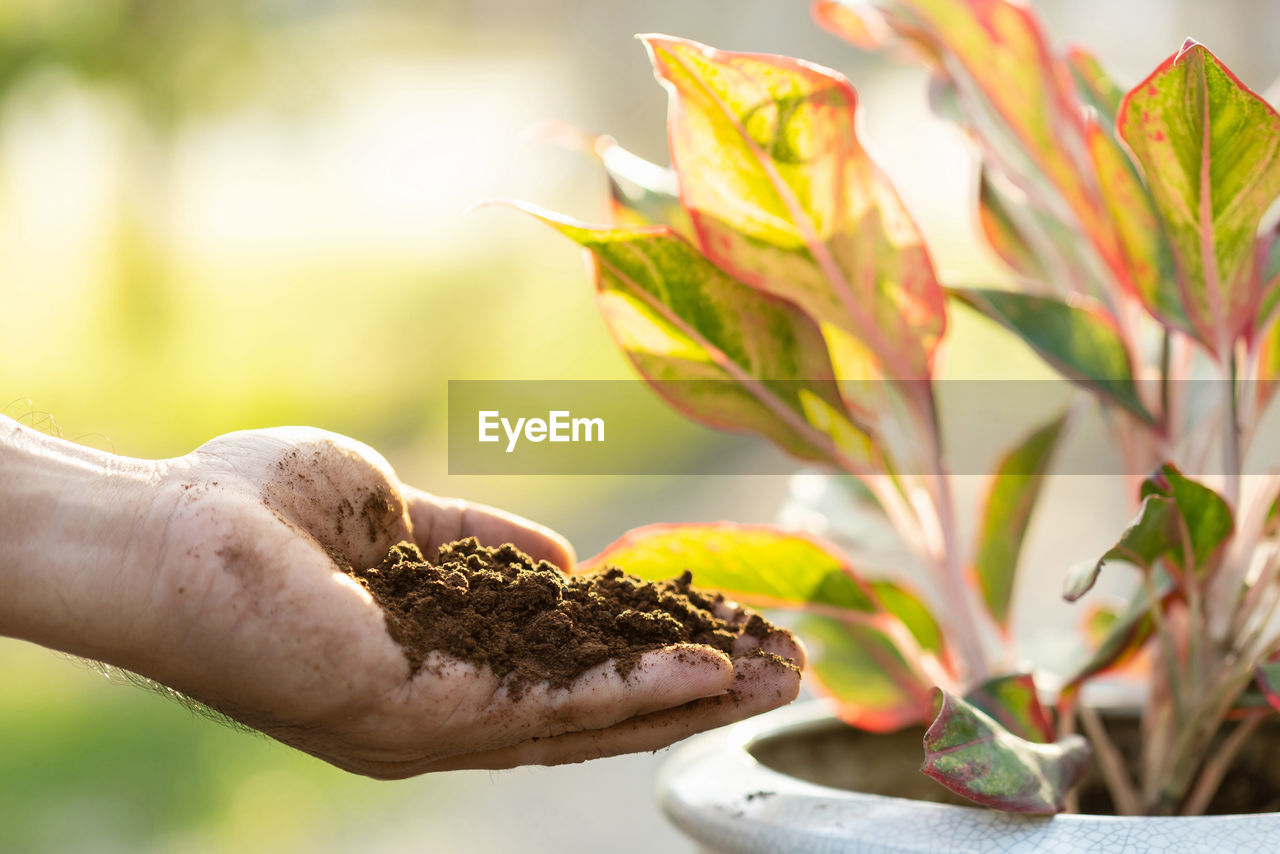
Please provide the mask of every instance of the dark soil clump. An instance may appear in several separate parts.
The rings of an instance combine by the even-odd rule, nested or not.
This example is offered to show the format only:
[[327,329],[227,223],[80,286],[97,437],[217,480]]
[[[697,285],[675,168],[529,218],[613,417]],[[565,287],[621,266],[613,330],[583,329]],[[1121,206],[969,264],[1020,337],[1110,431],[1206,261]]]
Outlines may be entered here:
[[404,541],[393,547],[379,566],[349,573],[362,583],[385,612],[388,631],[401,646],[415,673],[432,650],[490,668],[516,698],[531,684],[549,683],[551,687],[565,687],[589,669],[612,659],[619,675],[628,675],[644,652],[677,643],[703,644],[732,655],[734,643],[743,632],[759,640],[778,630],[755,615],[744,621],[742,611],[728,609],[722,596],[702,594],[691,587],[691,573],[660,583],[648,583],[613,566],[596,573],[568,577],[548,561],[536,562],[509,544],[487,549],[471,538],[443,545],[435,562],[428,562],[416,546]]

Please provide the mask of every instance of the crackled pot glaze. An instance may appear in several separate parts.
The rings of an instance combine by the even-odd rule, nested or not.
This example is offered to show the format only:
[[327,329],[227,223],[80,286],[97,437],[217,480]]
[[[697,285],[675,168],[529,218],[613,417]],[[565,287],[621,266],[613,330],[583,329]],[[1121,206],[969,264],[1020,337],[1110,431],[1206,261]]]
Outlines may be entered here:
[[698,737],[676,751],[663,768],[657,783],[659,802],[673,824],[714,854],[899,854],[903,852],[958,852],[1016,854],[1027,852],[1101,852],[1119,854],[1267,852],[1280,848],[1280,813],[1182,818],[1128,818],[1086,815],[1032,817],[841,790],[813,784],[765,767],[750,754],[751,747],[763,739],[796,735],[830,725],[833,716],[827,703],[816,701],[795,705]]

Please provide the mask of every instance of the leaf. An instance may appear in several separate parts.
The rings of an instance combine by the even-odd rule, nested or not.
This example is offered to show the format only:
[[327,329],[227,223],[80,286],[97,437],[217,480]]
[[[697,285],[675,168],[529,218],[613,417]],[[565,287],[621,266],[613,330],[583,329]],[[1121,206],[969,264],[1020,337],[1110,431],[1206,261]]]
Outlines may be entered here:
[[[1172,464],[1166,463],[1150,478],[1144,482],[1141,493],[1142,501],[1138,513],[1117,542],[1091,568],[1086,564],[1074,568],[1066,579],[1063,596],[1069,601],[1076,601],[1094,585],[1104,563],[1113,560],[1125,561],[1149,572],[1160,558],[1166,557],[1184,572],[1193,571],[1202,576],[1220,548],[1231,535],[1234,528],[1233,514],[1224,499],[1212,490],[1183,476]],[[1191,549],[1190,557],[1185,553],[1184,532]]]
[[952,293],[968,305],[1015,333],[1065,377],[1117,403],[1149,425],[1155,422],[1141,402],[1134,382],[1129,356],[1114,326],[1106,316],[1092,309],[1068,304],[1052,298],[1006,291],[978,289],[954,289]]
[[936,718],[924,736],[925,758],[922,771],[952,791],[987,807],[1017,813],[1046,815],[1063,811],[1070,791],[1080,782],[1088,768],[1091,752],[1087,742],[1077,734],[1049,744],[1039,744],[1015,736],[974,705],[939,689],[941,704]]
[[[1073,690],[1086,679],[1103,672],[1121,666],[1132,658],[1143,646],[1151,635],[1154,625],[1147,591],[1143,589],[1137,592],[1126,608],[1111,624],[1103,641],[1085,660],[1072,671],[1064,683],[1064,691]],[[1158,568],[1154,572],[1152,582],[1155,588],[1158,606],[1163,607],[1165,602],[1176,593],[1176,586],[1172,577],[1166,572]]]
[[1258,402],[1258,411],[1262,412],[1267,408],[1280,385],[1280,323],[1274,318],[1268,327],[1263,330],[1257,345],[1258,380],[1255,391]]
[[1040,282],[1052,280],[1041,258],[1029,245],[1019,224],[1017,213],[1021,213],[1024,217],[1029,213],[1024,204],[1021,208],[1007,199],[1005,194],[995,186],[989,169],[984,167],[979,170],[979,192],[978,203],[979,223],[988,242],[997,255],[1012,269],[1023,277]]
[[809,653],[809,666],[822,691],[838,701],[837,714],[851,726],[874,732],[889,732],[926,721],[931,711],[931,692],[934,683],[918,666],[919,654],[901,624],[884,615],[851,620],[802,613],[795,622],[795,630],[805,639]]
[[866,469],[876,455],[866,434],[848,420],[820,331],[812,321],[793,305],[757,292],[726,275],[669,228],[594,228],[527,205],[516,205],[584,247],[593,255],[600,306],[611,333],[641,374],[669,404],[695,420],[718,429],[759,432],[800,458],[844,462],[853,470]]
[[1096,175],[1100,197],[1115,228],[1128,273],[1128,282],[1150,312],[1168,328],[1189,331],[1189,325],[1181,302],[1167,285],[1176,275],[1172,251],[1154,202],[1135,167],[1112,132],[1091,118],[1085,124],[1085,143]]
[[606,565],[617,565],[636,576],[655,581],[669,578],[687,569],[693,572],[694,584],[723,591],[728,597],[744,604],[762,607],[804,608],[819,605],[871,613],[881,610],[871,586],[855,573],[838,549],[806,535],[779,531],[768,527],[715,523],[711,524],[658,524],[630,530],[600,553],[579,565],[578,572],[595,571]]
[[645,36],[655,71],[670,93],[669,138],[683,202],[692,217],[700,248],[715,264],[753,287],[791,300],[818,321],[845,331],[874,355],[883,374],[894,380],[928,379],[934,350],[945,327],[944,297],[918,230],[889,182],[860,145],[856,131],[856,94],[846,79],[832,71],[785,57],[719,51],[693,42],[658,36]]
[[997,623],[1007,631],[1010,607],[1019,556],[1028,525],[1039,495],[1043,477],[1066,420],[1062,416],[1033,432],[1002,459],[991,482],[983,510],[974,566],[984,600]]
[[609,137],[600,137],[597,143],[596,151],[608,177],[611,206],[614,212],[615,224],[636,226],[655,225],[667,225],[683,237],[692,238],[692,226],[679,198],[678,181],[673,170],[659,166],[641,158],[620,146]]
[[1069,573],[1064,586],[1063,597],[1068,601],[1077,601],[1094,586],[1104,564],[1110,560],[1126,561],[1144,570],[1149,570],[1157,559],[1166,553],[1179,542],[1177,507],[1172,500],[1156,495],[1149,495],[1144,498],[1137,514],[1115,545],[1094,563],[1078,565]]
[[870,585],[880,605],[884,610],[898,618],[909,631],[922,649],[935,654],[941,654],[944,649],[944,638],[941,628],[919,595],[899,583],[882,579],[869,581]]
[[1078,91],[1086,103],[1096,111],[1102,120],[1101,125],[1113,126],[1125,92],[1110,76],[1101,65],[1097,58],[1081,47],[1072,47],[1067,51],[1066,62],[1076,83]]
[[620,146],[612,136],[592,134],[569,124],[549,121],[537,125],[534,134],[537,138],[586,153],[600,163],[608,182],[609,202],[613,226],[630,226],[667,225],[683,237],[692,238],[692,226],[680,202],[678,181],[674,171],[644,159]]
[[847,5],[836,0],[814,0],[811,7],[812,15],[819,24],[832,33],[864,49],[873,49],[881,47],[889,34],[888,30],[879,14],[862,5]]
[[1092,649],[1100,648],[1107,638],[1110,632],[1119,620],[1121,615],[1114,609],[1106,605],[1093,605],[1082,622],[1082,629],[1087,642]]
[[1054,730],[1052,720],[1040,701],[1033,677],[1028,673],[1017,673],[990,679],[966,694],[964,699],[978,709],[993,718],[1008,732],[1020,738],[1039,743],[1053,742]]
[[1254,331],[1262,332],[1267,325],[1274,324],[1276,310],[1280,303],[1280,223],[1279,222],[1259,239],[1257,246],[1258,257],[1257,262],[1262,283],[1261,296],[1261,303],[1258,313],[1259,324]]
[[1250,332],[1261,297],[1254,246],[1261,219],[1280,191],[1280,114],[1243,84],[1205,47],[1190,40],[1124,97],[1118,120],[1119,132],[1139,162],[1172,245],[1178,276],[1162,285],[1170,291],[1164,300],[1180,302],[1196,337],[1221,359],[1229,355],[1234,340]]
[[1268,704],[1276,711],[1280,711],[1280,650],[1275,650],[1261,659],[1254,669],[1255,679]]
[[612,564],[649,581],[667,579],[687,569],[693,573],[693,584],[719,591],[740,604],[796,610],[795,627],[810,648],[809,667],[826,692],[838,700],[840,717],[853,725],[873,731],[888,731],[924,721],[931,709],[929,692],[938,679],[946,677],[933,653],[943,645],[937,623],[914,594],[890,582],[868,582],[858,575],[835,548],[808,536],[765,527],[718,523],[654,525],[632,530],[596,556],[580,564],[576,572],[591,572]]
[[[1034,247],[1057,289],[1106,297],[1108,304],[1118,302],[1119,291],[1128,287],[1129,275],[1114,226],[1110,221],[1090,168],[1085,118],[1068,64],[1054,55],[1032,10],[1024,4],[1007,0],[841,0],[844,7],[857,10],[868,31],[886,28],[917,49],[927,64],[950,81],[967,130],[978,145],[986,168],[1024,195],[1023,204],[1041,214],[1023,222],[1023,238]],[[869,5],[880,12],[880,22],[871,25]],[[844,35],[838,22],[828,28]]]
[[[1142,495],[1163,495],[1172,499],[1186,525],[1192,548],[1193,562],[1198,569],[1203,567],[1231,534],[1234,528],[1233,513],[1225,500],[1210,488],[1186,477],[1173,464],[1165,463],[1154,477],[1144,482]],[[1179,563],[1185,559],[1180,551],[1176,556]],[[1181,549],[1180,532],[1175,544]]]

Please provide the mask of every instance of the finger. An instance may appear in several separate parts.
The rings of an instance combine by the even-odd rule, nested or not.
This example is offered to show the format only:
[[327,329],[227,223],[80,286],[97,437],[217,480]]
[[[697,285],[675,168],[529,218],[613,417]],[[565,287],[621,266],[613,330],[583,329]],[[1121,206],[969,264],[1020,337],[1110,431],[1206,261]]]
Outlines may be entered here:
[[[412,739],[413,725],[408,721],[390,740],[398,746],[365,747],[355,759],[335,749],[308,751],[345,770],[380,779],[401,779],[436,769],[486,767],[468,764],[463,757],[498,754],[516,744],[549,741],[572,732],[606,729],[625,720],[643,717],[664,709],[685,708],[699,699],[727,694],[735,682],[735,666],[725,655],[709,647],[683,644],[645,654],[627,676],[619,676],[611,661],[586,673],[569,689],[530,688],[515,703],[503,699],[485,706],[481,701],[460,697],[455,716],[464,722],[464,733],[445,736],[463,753],[441,759],[438,752],[426,754],[432,758],[403,759],[406,743]],[[420,674],[442,668],[455,678],[464,676],[465,688],[477,697],[489,693],[473,666],[434,652]],[[440,698],[430,687],[431,676],[419,676],[422,697]],[[438,748],[439,731],[423,748]]]
[[482,545],[493,546],[509,543],[537,560],[547,560],[567,572],[572,569],[576,561],[573,549],[565,538],[547,527],[499,509],[458,499],[442,498],[405,485],[402,491],[408,505],[415,541],[425,554],[432,558],[443,544],[467,537],[475,537]]
[[551,765],[573,763],[627,753],[658,750],[698,732],[735,722],[786,704],[795,698],[799,692],[800,676],[796,668],[773,656],[759,655],[736,660],[734,687],[730,693],[697,700],[682,706],[635,717],[603,729],[575,732],[544,739],[532,739],[510,747],[448,758],[427,764],[414,772],[465,769],[503,769],[526,765]]
[[733,624],[741,632],[734,642],[733,652],[735,656],[744,655],[752,650],[759,649],[792,661],[797,667],[803,669],[806,663],[807,655],[800,641],[789,631],[774,624],[755,611],[741,606],[730,600],[724,599],[712,611],[717,617]]
[[725,693],[733,687],[733,663],[718,650],[698,644],[679,644],[645,653],[623,677],[611,661],[592,668],[566,689],[550,689],[545,686],[528,690],[510,713],[529,718],[530,724],[525,737],[550,737],[583,730],[600,730],[633,717],[683,705],[697,699]]

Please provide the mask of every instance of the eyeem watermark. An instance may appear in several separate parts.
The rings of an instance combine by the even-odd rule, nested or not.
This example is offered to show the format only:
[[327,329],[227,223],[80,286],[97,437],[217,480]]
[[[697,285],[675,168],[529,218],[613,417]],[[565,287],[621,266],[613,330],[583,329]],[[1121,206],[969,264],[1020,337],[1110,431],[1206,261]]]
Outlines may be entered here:
[[[751,384],[728,380],[665,381],[615,380],[451,380],[448,384],[448,458],[450,475],[571,475],[648,476],[794,473],[800,463],[788,451],[822,446],[824,425],[815,422],[802,434],[795,426],[809,423],[800,408],[787,418],[788,400],[798,408],[818,381],[757,381]],[[927,392],[944,418],[943,459],[949,475],[987,475],[1001,465],[1006,473],[1038,477],[1038,470],[1016,470],[1021,458],[1006,459],[1010,449],[1059,413],[1071,412],[1071,424],[1055,454],[1052,471],[1057,475],[1149,474],[1117,451],[1108,419],[1127,416],[1122,410],[1080,405],[1079,387],[1060,379],[1029,380],[951,380],[930,382]],[[1211,442],[1220,426],[1214,417],[1224,398],[1223,380],[1184,380],[1164,391],[1157,383],[1135,382],[1135,392],[1141,399],[1159,399],[1161,394],[1174,394]],[[1250,435],[1244,460],[1245,474],[1266,474],[1280,469],[1280,410],[1274,407]],[[1222,462],[1218,454],[1197,458],[1191,448],[1181,470],[1193,479],[1220,475]],[[930,474],[928,453],[911,454],[911,445],[902,444],[906,452],[895,462],[897,474]],[[1280,385],[1237,382],[1236,395],[1240,401],[1260,401],[1279,391]],[[851,393],[858,397],[903,394],[902,384],[859,383]],[[910,437],[910,426],[884,420],[866,428]],[[830,432],[833,443],[862,427],[855,425]]]
[[502,440],[499,429],[506,439],[506,453],[513,453],[521,438],[534,443],[546,441],[554,443],[589,443],[605,441],[605,421],[599,417],[572,417],[568,410],[550,410],[546,419],[518,417],[513,421],[502,416],[499,410],[480,410],[478,414],[478,443],[496,443]]

